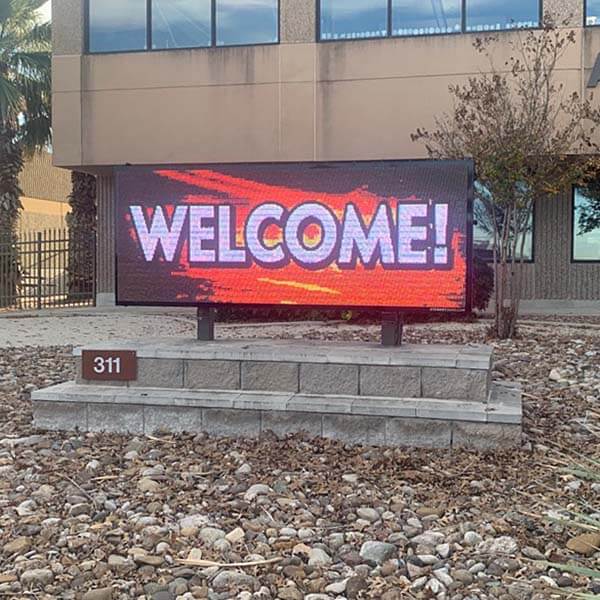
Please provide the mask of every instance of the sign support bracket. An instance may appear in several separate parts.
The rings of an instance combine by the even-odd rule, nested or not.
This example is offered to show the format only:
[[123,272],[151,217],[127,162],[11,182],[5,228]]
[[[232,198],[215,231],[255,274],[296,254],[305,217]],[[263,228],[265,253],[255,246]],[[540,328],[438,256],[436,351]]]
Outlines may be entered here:
[[402,345],[403,331],[404,321],[400,312],[383,312],[382,317],[381,342],[384,347],[397,347]]
[[197,341],[214,341],[215,338],[214,333],[214,329],[216,317],[216,312],[215,308],[199,307],[197,309]]

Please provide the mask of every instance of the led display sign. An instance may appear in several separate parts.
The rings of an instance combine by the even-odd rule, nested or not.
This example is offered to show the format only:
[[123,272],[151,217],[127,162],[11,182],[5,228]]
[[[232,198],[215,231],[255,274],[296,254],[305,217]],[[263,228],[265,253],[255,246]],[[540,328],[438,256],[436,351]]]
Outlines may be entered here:
[[117,173],[117,300],[119,304],[147,305],[293,305],[317,307],[364,307],[388,309],[465,311],[469,308],[472,166],[469,161],[380,161],[374,162],[245,164],[176,168],[123,168]]

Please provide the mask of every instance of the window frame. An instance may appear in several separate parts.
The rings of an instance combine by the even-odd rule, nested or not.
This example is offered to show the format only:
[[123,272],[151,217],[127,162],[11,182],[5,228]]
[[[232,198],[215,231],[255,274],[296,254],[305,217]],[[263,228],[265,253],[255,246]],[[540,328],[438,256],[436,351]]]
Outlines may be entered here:
[[217,4],[218,0],[210,0],[211,4],[211,43],[208,45],[190,46],[173,48],[152,48],[152,0],[145,0],[146,4],[146,48],[133,50],[119,50],[91,51],[90,46],[90,0],[85,0],[84,5],[84,40],[85,54],[94,55],[127,54],[134,54],[148,52],[169,52],[195,50],[203,50],[232,48],[279,45],[281,42],[281,0],[276,0],[277,16],[277,40],[273,42],[231,44],[223,45],[217,45]]
[[[454,36],[468,34],[489,34],[522,30],[525,31],[533,31],[541,29],[543,25],[544,0],[537,0],[538,4],[538,24],[536,27],[518,28],[506,28],[497,30],[485,31],[467,31],[466,27],[467,21],[467,13],[466,9],[468,0],[461,0],[461,30],[448,33],[436,33],[401,35],[394,35],[392,32],[393,9],[392,4],[393,0],[387,0],[387,32],[385,36],[375,36],[355,38],[337,39],[322,39],[321,17],[322,13],[321,6],[323,0],[317,0],[316,5],[316,37],[317,43],[328,43],[351,42],[370,40],[401,39],[408,39],[423,38],[445,36]],[[585,0],[586,5],[587,7],[587,0]]]
[[588,8],[588,4],[589,0],[584,0],[583,21],[583,28],[587,27],[592,28],[600,27],[600,20],[599,18],[599,22],[594,25],[591,25],[587,24]]
[[588,260],[584,259],[575,259],[575,241],[576,237],[575,233],[576,219],[575,221],[576,203],[576,195],[578,187],[579,186],[573,185],[571,189],[570,231],[571,243],[571,264],[582,265],[596,265],[600,264],[600,259],[592,259]]

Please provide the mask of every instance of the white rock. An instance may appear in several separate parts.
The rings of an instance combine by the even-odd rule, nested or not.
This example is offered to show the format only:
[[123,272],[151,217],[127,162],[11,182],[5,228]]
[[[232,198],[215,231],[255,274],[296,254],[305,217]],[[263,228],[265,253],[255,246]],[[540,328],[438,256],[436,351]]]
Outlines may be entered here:
[[323,550],[319,548],[311,548],[308,557],[308,564],[315,567],[324,566],[331,564],[332,560],[330,556]]
[[273,491],[269,486],[261,484],[255,484],[249,488],[246,492],[244,496],[244,500],[248,502],[252,502],[257,496],[263,495],[267,495]]

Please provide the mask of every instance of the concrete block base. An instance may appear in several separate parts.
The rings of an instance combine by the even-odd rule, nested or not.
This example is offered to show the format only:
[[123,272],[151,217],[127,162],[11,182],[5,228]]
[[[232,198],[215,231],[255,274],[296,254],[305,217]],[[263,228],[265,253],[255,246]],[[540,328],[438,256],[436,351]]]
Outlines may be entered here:
[[69,382],[32,393],[34,424],[43,429],[98,431],[121,433],[151,434],[157,431],[201,431],[223,437],[256,437],[268,431],[280,436],[302,432],[313,437],[322,436],[353,444],[404,446],[431,448],[474,448],[483,450],[518,446],[521,438],[521,393],[518,386],[490,382],[491,350],[486,347],[455,347],[439,346],[388,348],[356,344],[352,346],[263,341],[198,343],[185,340],[123,343],[93,349],[136,349],[138,356],[138,381],[107,385],[82,380],[80,372],[77,382]]

